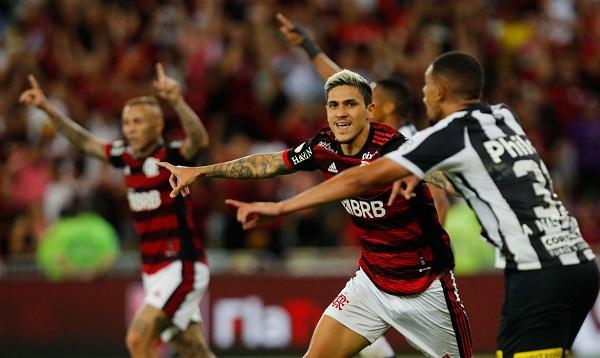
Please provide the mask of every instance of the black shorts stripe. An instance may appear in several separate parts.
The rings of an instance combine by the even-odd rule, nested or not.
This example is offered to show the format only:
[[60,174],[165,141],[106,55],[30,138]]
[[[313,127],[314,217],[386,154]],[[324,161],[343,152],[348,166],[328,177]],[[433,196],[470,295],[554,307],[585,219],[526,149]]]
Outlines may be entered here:
[[468,358],[472,357],[472,338],[467,315],[462,303],[458,299],[457,290],[450,271],[441,277],[440,278],[445,298],[454,330],[458,348],[459,348],[460,357]]

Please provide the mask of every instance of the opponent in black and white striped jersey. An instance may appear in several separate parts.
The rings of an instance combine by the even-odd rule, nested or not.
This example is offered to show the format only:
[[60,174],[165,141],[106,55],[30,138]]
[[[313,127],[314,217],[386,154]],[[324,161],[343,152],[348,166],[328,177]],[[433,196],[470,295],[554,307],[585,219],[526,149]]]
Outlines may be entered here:
[[497,266],[501,268],[527,270],[586,262],[594,259],[594,254],[580,234],[576,220],[567,211],[554,192],[551,179],[545,165],[528,139],[512,111],[504,105],[491,106],[483,103],[475,103],[440,121],[434,126],[420,132],[411,138],[411,142],[388,156],[422,178],[424,173],[442,168],[476,213],[485,231],[484,237],[498,249]]

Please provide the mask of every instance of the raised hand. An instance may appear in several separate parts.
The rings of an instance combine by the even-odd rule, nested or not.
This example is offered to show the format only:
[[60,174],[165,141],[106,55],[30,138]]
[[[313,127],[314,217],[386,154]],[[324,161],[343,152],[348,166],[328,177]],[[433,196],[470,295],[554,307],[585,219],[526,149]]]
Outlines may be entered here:
[[171,192],[169,197],[174,198],[181,193],[184,198],[190,195],[190,190],[189,186],[195,181],[198,176],[198,167],[175,166],[167,162],[158,162],[157,165],[166,169],[170,171],[171,175],[169,179],[169,182],[173,190]]
[[243,229],[247,230],[254,228],[264,222],[272,219],[280,214],[280,207],[279,203],[269,202],[258,202],[248,203],[230,199],[226,199],[225,203],[233,206],[237,208],[237,219],[242,225]]
[[20,95],[19,102],[28,105],[34,106],[41,109],[44,109],[48,107],[48,101],[46,96],[33,75],[29,75],[28,78],[31,88],[26,90]]
[[[304,42],[306,35],[305,31],[295,24],[281,13],[277,13],[275,18],[279,21],[280,25],[279,29],[281,33],[285,36],[289,43],[294,46],[300,46]],[[302,29],[299,32],[298,29]]]
[[158,96],[173,104],[180,100],[182,97],[180,87],[178,83],[173,79],[169,77],[165,74],[164,69],[161,63],[156,63],[157,80],[153,82],[154,89],[157,91]]

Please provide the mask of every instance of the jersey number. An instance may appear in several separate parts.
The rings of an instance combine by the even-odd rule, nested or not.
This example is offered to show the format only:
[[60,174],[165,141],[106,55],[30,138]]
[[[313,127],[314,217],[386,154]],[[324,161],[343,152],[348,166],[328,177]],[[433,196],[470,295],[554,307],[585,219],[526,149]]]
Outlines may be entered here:
[[546,167],[543,163],[539,164],[535,161],[531,159],[525,159],[523,160],[519,160],[514,163],[513,169],[516,176],[521,177],[528,175],[528,173],[533,173],[535,177],[533,184],[534,193],[539,196],[542,196],[544,201],[549,205],[548,207],[540,206],[533,207],[536,217],[541,218],[559,217],[560,215],[556,202],[553,198],[553,193],[546,187],[550,180],[550,177]]

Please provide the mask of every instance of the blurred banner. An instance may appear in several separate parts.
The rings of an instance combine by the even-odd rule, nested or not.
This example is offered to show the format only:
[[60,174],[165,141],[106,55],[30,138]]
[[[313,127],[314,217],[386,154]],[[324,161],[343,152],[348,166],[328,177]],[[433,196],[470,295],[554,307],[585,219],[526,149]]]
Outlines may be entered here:
[[[127,355],[124,343],[127,324],[135,310],[143,301],[142,285],[135,277],[115,279],[102,279],[86,282],[51,283],[41,279],[0,280],[0,356],[111,356]],[[324,309],[344,286],[348,277],[318,277],[266,274],[237,275],[213,274],[209,294],[202,303],[204,324],[212,346],[221,357],[230,354],[302,354],[307,347],[313,330]],[[473,333],[474,348],[476,352],[493,352],[502,298],[502,276],[497,274],[457,278],[462,299],[468,311]],[[397,352],[414,352],[398,333],[390,331],[387,336]]]

